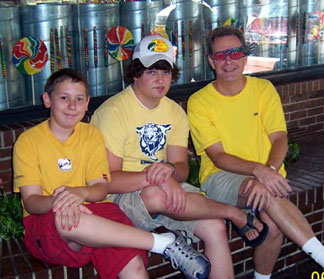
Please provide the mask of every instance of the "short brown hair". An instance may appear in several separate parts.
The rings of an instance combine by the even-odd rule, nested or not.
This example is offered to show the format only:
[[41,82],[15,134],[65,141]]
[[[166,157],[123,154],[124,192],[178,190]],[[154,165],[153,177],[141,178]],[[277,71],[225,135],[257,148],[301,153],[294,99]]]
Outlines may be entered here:
[[213,44],[216,38],[227,36],[235,36],[240,40],[242,47],[246,47],[246,44],[244,34],[240,30],[235,27],[230,25],[225,25],[227,26],[221,26],[216,28],[209,34],[208,39],[208,49],[210,54],[214,51],[212,50]]
[[131,61],[127,68],[127,70],[124,77],[125,81],[132,84],[134,82],[134,78],[140,78],[145,70],[154,70],[152,69],[159,70],[166,70],[171,72],[172,74],[172,80],[178,80],[180,71],[178,67],[174,64],[173,65],[173,69],[171,66],[168,62],[164,60],[160,60],[157,62],[153,64],[148,68],[147,68],[141,63],[139,59],[133,59],[135,60]]
[[88,95],[88,83],[84,77],[77,71],[73,69],[68,68],[64,68],[53,73],[47,80],[44,91],[45,90],[50,96],[55,89],[56,85],[66,80],[71,80],[72,82],[79,83],[79,82],[83,84],[86,90],[86,94]]

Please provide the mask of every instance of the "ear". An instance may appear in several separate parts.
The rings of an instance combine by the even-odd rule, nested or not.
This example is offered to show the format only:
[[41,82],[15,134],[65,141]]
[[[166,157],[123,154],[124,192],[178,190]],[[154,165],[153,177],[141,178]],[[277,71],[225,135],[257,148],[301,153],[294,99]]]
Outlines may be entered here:
[[44,105],[46,108],[50,108],[51,106],[51,102],[49,94],[46,92],[44,92],[42,96],[43,101]]
[[244,61],[244,66],[247,64],[248,56],[246,56],[245,55],[244,59],[243,63]]
[[90,96],[86,97],[88,98],[86,105],[86,110],[88,110],[89,100],[90,102]]
[[214,60],[212,59],[210,55],[208,55],[208,61],[212,69],[215,70]]

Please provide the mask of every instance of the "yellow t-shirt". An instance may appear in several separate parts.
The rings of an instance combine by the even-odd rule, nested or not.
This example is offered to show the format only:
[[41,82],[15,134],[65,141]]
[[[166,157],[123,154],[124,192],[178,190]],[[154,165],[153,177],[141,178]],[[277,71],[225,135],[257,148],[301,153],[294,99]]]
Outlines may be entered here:
[[[247,82],[245,87],[238,95],[229,97],[222,95],[215,89],[211,83],[195,93],[189,98],[187,111],[190,124],[191,133],[197,154],[201,156],[201,166],[199,174],[202,185],[210,175],[219,171],[207,155],[205,149],[217,142],[221,142],[226,153],[248,160],[266,164],[271,147],[271,143],[268,136],[272,133],[279,131],[286,131],[286,126],[280,98],[271,82],[266,80],[247,76]],[[280,173],[284,176],[286,175],[283,164],[280,169]]]
[[166,97],[161,98],[159,105],[153,109],[147,108],[138,100],[130,85],[123,91],[104,102],[95,112],[91,119],[91,123],[98,127],[104,138],[107,149],[117,156],[123,159],[123,171],[140,171],[147,166],[149,162],[167,161],[167,154],[166,150],[168,145],[187,147],[189,130],[189,124],[185,112],[178,104]]
[[[47,120],[31,128],[20,135],[14,146],[13,160],[14,174],[14,191],[19,193],[19,186],[37,185],[41,186],[44,196],[52,195],[55,189],[63,185],[72,187],[77,186],[85,186],[90,181],[95,179],[106,178],[110,181],[110,174],[103,140],[101,135],[97,128],[89,124],[83,123],[78,123],[72,135],[64,142],[60,142],[49,129]],[[29,215],[24,209],[24,216]]]

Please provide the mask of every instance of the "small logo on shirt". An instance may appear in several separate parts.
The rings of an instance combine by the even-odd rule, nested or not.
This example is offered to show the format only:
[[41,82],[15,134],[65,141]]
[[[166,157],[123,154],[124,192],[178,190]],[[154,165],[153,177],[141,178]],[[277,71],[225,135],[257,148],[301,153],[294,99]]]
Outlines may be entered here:
[[108,180],[107,175],[108,174],[102,174],[103,178],[103,179]]
[[58,159],[58,165],[60,170],[63,171],[70,171],[72,169],[71,160],[69,159]]
[[258,112],[256,112],[255,111],[254,116],[258,116]]

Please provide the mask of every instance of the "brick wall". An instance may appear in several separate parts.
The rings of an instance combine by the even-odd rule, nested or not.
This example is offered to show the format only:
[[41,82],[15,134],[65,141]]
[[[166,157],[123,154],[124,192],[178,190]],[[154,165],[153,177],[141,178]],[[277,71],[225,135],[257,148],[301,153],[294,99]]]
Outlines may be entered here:
[[323,131],[324,127],[324,79],[318,79],[309,81],[297,82],[281,85],[276,87],[281,97],[288,129],[292,137],[302,136],[308,133],[318,131]]
[[[281,97],[290,137],[298,138],[307,134],[324,131],[324,79],[319,79],[303,82],[297,82],[276,86]],[[274,278],[311,278],[311,272],[316,269],[320,271],[319,267],[302,252],[296,245],[286,239],[279,258],[276,264]],[[23,122],[7,125],[0,126],[0,177],[4,180],[3,187],[6,192],[12,192],[12,147],[19,134],[30,127],[40,122],[40,120],[36,121]],[[292,201],[299,207],[308,220],[319,239],[323,242],[324,238],[323,190],[323,186],[306,191],[298,192],[291,197]],[[232,251],[235,273],[238,279],[245,279],[251,278],[251,274],[253,270],[252,249],[245,246],[234,231],[233,233],[229,225],[230,246]],[[173,271],[169,264],[163,260],[160,256],[152,255],[150,258],[150,272],[151,278],[157,278],[169,274],[166,278],[184,278],[177,272]],[[200,242],[199,250],[203,247]],[[185,108],[185,102],[181,103]],[[304,274],[301,277],[296,275]]]

